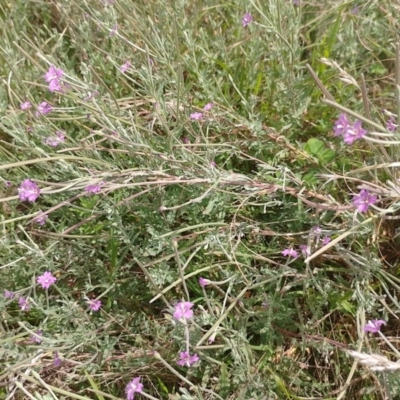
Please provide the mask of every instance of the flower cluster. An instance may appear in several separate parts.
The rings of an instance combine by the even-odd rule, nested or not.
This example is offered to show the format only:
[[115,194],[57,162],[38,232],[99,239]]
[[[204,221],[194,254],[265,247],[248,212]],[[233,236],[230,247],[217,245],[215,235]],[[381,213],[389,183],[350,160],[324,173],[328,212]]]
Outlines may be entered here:
[[[183,301],[176,304],[173,316],[180,321],[186,323],[188,319],[193,318],[193,312],[192,308],[194,304],[190,302],[185,302]],[[186,330],[186,335],[187,351],[181,352],[177,364],[181,366],[185,366],[189,367],[200,360],[197,354],[191,356],[189,353],[189,330]],[[205,280],[202,281],[203,278],[200,278],[201,282],[205,283]]]
[[193,120],[200,120],[203,118],[204,114],[205,113],[206,113],[212,109],[214,105],[212,102],[208,102],[203,108],[204,113],[200,112],[195,112],[190,114],[190,119]]
[[356,120],[353,125],[348,119],[346,114],[340,114],[334,125],[334,136],[342,136],[345,143],[348,144],[352,144],[356,140],[360,139],[366,134],[366,130],[362,129],[362,121]]
[[306,258],[311,255],[311,248],[319,248],[328,244],[332,239],[328,236],[322,235],[322,229],[318,226],[313,226],[310,231],[310,237],[313,238],[313,242],[312,246],[304,244],[300,245],[298,251],[291,247],[285,249],[281,252],[282,256],[296,258],[299,256],[299,251]]

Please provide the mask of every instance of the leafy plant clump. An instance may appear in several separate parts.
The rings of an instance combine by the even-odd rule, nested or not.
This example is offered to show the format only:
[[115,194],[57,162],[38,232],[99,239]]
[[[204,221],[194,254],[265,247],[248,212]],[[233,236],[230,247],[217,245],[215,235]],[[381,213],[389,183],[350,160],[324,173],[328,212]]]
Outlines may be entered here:
[[192,1],[56,0],[41,2],[11,2],[0,6],[1,38],[0,200],[2,233],[0,243],[0,296],[1,324],[0,398],[9,399],[299,399],[383,399],[400,397],[397,348],[399,303],[398,250],[400,181],[398,177],[400,56],[398,10],[394,1],[333,2],[328,9],[322,2],[277,0],[242,2]]

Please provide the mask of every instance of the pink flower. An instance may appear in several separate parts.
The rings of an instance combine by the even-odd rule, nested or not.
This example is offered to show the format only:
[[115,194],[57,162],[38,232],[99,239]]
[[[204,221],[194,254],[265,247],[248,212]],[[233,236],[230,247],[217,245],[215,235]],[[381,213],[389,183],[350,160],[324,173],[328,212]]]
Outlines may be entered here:
[[26,298],[22,297],[20,297],[18,301],[19,306],[22,311],[29,311],[31,307]]
[[190,119],[193,120],[198,120],[202,119],[203,115],[204,114],[199,112],[195,112],[191,114],[190,115]]
[[332,239],[328,236],[325,236],[322,240],[322,245],[324,246],[328,244],[331,240]]
[[128,60],[127,62],[122,65],[121,65],[120,70],[123,74],[124,73],[131,67],[131,64]]
[[28,179],[25,179],[21,184],[19,188],[18,189],[18,194],[21,201],[28,201],[33,202],[38,198],[40,194],[40,190],[36,183]]
[[316,225],[317,226],[313,226],[311,229],[311,231],[317,234],[320,234],[322,232],[320,226]]
[[181,366],[185,366],[189,367],[198,361],[199,361],[199,358],[196,353],[192,356],[190,356],[188,352],[181,352],[180,354],[180,358],[178,359],[177,364]]
[[283,256],[290,256],[297,259],[298,255],[297,251],[292,248],[288,248],[282,251],[282,253]]
[[85,187],[85,191],[89,193],[96,194],[100,192],[101,190],[100,184],[90,184],[92,185],[88,185]]
[[306,257],[310,255],[311,253],[310,247],[306,245],[300,245],[300,249],[303,255],[304,256]]
[[45,115],[51,112],[52,110],[52,106],[45,101],[41,103],[37,106],[37,109],[35,114],[38,118],[41,115]]
[[4,298],[8,299],[12,299],[15,295],[15,293],[11,291],[7,290],[5,290],[4,293]]
[[386,127],[388,131],[393,132],[397,130],[398,125],[394,123],[395,119],[394,120],[394,116],[390,116],[390,117],[386,124]]
[[125,389],[125,392],[127,396],[127,400],[133,400],[134,398],[135,393],[141,393],[143,390],[143,385],[144,384],[140,383],[140,379],[142,378],[139,377],[135,378],[131,381],[128,384]]
[[207,286],[210,282],[209,280],[201,277],[199,279],[199,284],[203,287]]
[[59,81],[55,80],[54,80],[50,82],[48,87],[50,92],[62,91],[61,85],[60,85]]
[[90,310],[94,311],[98,311],[100,308],[102,304],[103,303],[99,300],[87,300],[88,306]]
[[358,120],[354,123],[353,127],[349,127],[343,134],[343,139],[346,144],[352,144],[355,140],[360,139],[367,133],[362,127],[362,122]]
[[204,112],[205,110],[206,112],[211,110],[213,106],[213,103],[211,102],[209,103],[207,103],[203,108]]
[[42,332],[43,331],[39,330],[34,333],[37,335],[31,335],[31,340],[36,343],[40,343],[42,342],[41,335],[42,337]]
[[334,135],[336,136],[340,136],[344,134],[350,126],[351,125],[349,119],[348,121],[347,115],[342,113],[342,115],[341,113],[336,121],[335,120],[334,127]]
[[37,283],[41,285],[43,289],[47,289],[58,280],[52,275],[52,273],[47,271],[42,275],[37,278]]
[[376,333],[380,331],[380,328],[383,323],[385,326],[386,322],[382,320],[380,320],[374,319],[374,320],[367,321],[369,322],[363,327],[364,332],[369,332]]
[[44,140],[44,144],[48,145],[52,147],[56,147],[57,146],[65,141],[65,136],[62,131],[56,131],[56,132],[55,136],[50,136],[48,137]]
[[20,104],[20,109],[22,110],[26,110],[31,108],[32,106],[30,102],[28,101],[25,102]]
[[58,368],[61,364],[61,359],[60,359],[57,351],[54,351],[53,356],[54,354],[54,359],[53,363],[54,367]]
[[252,22],[253,18],[250,13],[246,12],[242,19],[242,26],[245,27],[246,27]]
[[373,195],[372,195],[366,190],[361,190],[360,193],[353,198],[353,205],[358,208],[357,209],[359,212],[363,213],[367,211],[370,205],[374,204],[377,200],[377,196]]
[[45,75],[45,79],[49,84],[49,91],[52,92],[56,91],[60,91],[62,90],[59,79],[63,76],[64,72],[64,71],[53,66],[51,66],[48,71]]
[[193,312],[191,309],[194,305],[193,303],[189,302],[179,302],[178,304],[177,302],[173,316],[178,320],[182,318],[189,319],[193,316]]
[[54,80],[58,80],[59,79],[63,76],[64,72],[62,69],[58,69],[54,66],[51,66],[48,71],[45,75],[45,81],[49,83],[50,83]]
[[39,213],[33,220],[33,222],[37,223],[42,226],[43,226],[48,218],[48,215],[44,213],[41,211],[39,211]]

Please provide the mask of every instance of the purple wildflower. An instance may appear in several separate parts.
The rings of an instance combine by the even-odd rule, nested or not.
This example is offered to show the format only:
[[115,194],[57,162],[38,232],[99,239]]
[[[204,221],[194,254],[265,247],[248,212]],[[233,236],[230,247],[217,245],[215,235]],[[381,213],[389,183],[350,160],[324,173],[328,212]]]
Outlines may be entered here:
[[245,27],[246,27],[252,22],[253,18],[250,13],[246,12],[242,19],[242,26]]
[[52,82],[51,81],[60,79],[63,76],[64,72],[63,70],[59,69],[58,70],[55,66],[51,66],[48,71],[45,75],[45,81],[48,83]]
[[33,220],[33,222],[37,223],[42,226],[43,226],[48,218],[48,215],[44,213],[41,211],[39,211],[39,213]]
[[346,144],[352,144],[355,140],[360,139],[366,134],[366,129],[365,131],[362,127],[362,122],[358,119],[351,128],[350,126],[343,134],[343,139]]
[[37,106],[37,109],[35,114],[38,118],[41,115],[45,115],[51,112],[52,110],[52,106],[45,101],[41,103]]
[[300,249],[303,255],[304,256],[306,257],[310,255],[311,253],[310,247],[306,245],[300,245]]
[[380,331],[380,328],[383,323],[385,326],[386,322],[382,320],[380,320],[374,319],[374,320],[367,321],[369,322],[363,327],[364,332],[369,332],[376,333]]
[[211,110],[213,106],[213,103],[211,102],[209,103],[207,103],[203,108],[204,112],[205,110],[206,112]]
[[31,307],[28,301],[25,297],[20,297],[18,301],[19,307],[20,307],[22,311],[29,311]]
[[49,91],[52,92],[57,91],[61,91],[60,80],[64,73],[65,72],[61,69],[57,69],[55,66],[51,66],[48,71],[45,75],[45,81],[50,84],[49,85]]
[[31,340],[36,343],[40,343],[42,342],[41,335],[42,337],[42,332],[41,330],[37,330],[35,333],[35,335],[31,335]]
[[200,277],[199,282],[199,284],[203,287],[207,286],[210,282],[209,280],[204,278]]
[[15,293],[11,291],[7,290],[5,290],[4,293],[4,298],[9,299],[13,299],[13,298],[15,295]]
[[11,187],[12,185],[12,183],[8,181],[6,181],[5,184],[6,187]]
[[101,190],[100,184],[90,184],[92,185],[88,185],[85,187],[85,191],[89,193],[96,194],[100,192]]
[[21,201],[28,201],[33,202],[39,197],[40,193],[40,189],[35,182],[32,181],[28,179],[25,179],[21,184],[19,188],[18,189],[18,194]]
[[123,64],[120,68],[120,70],[123,74],[124,73],[131,67],[131,64],[128,60],[127,62]]
[[47,137],[44,141],[44,144],[48,145],[52,147],[57,147],[57,146],[65,141],[65,136],[62,131],[56,131],[55,136],[51,136]]
[[393,132],[397,130],[398,125],[394,123],[394,116],[390,116],[390,117],[386,124],[386,127],[388,131]]
[[28,101],[24,102],[20,104],[20,109],[22,110],[26,110],[31,108],[32,106],[30,102]]
[[103,303],[99,300],[87,300],[88,306],[91,311],[98,311],[100,308],[102,304]]
[[53,276],[51,272],[46,271],[45,273],[37,278],[37,283],[41,285],[43,289],[47,289],[58,280]]
[[311,229],[311,231],[317,234],[320,234],[321,233],[321,229],[320,226],[316,225],[317,226],[313,226]]
[[292,248],[288,248],[282,251],[282,253],[283,256],[290,256],[297,259],[298,255],[297,251]]
[[185,366],[189,367],[198,361],[199,361],[199,358],[196,353],[192,356],[190,356],[188,352],[181,352],[180,355],[179,360],[178,358],[177,364],[181,366]]
[[332,239],[328,236],[325,236],[322,240],[322,245],[324,246],[328,244],[331,240]]
[[48,87],[50,92],[62,91],[62,89],[59,81],[57,80],[52,80],[49,84],[49,86]]
[[173,314],[174,317],[179,320],[179,319],[184,318],[188,319],[192,317],[194,312],[190,309],[195,305],[193,303],[189,302],[180,302],[176,304],[174,313]]
[[190,114],[190,119],[193,120],[198,120],[202,119],[203,115],[204,114],[199,112],[195,112]]
[[59,367],[61,364],[61,358],[60,360],[59,355],[57,351],[54,351],[53,356],[54,354],[54,359],[53,363],[55,368]]
[[292,3],[292,4],[296,6],[300,6],[300,0],[293,0]]
[[134,398],[135,393],[141,393],[143,390],[143,385],[144,384],[140,383],[140,379],[142,378],[139,377],[135,378],[131,381],[128,384],[125,389],[126,397],[127,395],[127,400],[133,400]]
[[366,190],[361,190],[360,193],[353,198],[353,205],[358,208],[356,209],[360,212],[363,213],[367,211],[370,205],[373,205],[377,200],[377,196],[373,195],[372,195]]
[[335,122],[334,125],[334,136],[340,136],[344,134],[351,125],[349,119],[348,121],[347,115],[342,113],[343,114],[340,114],[338,118]]

